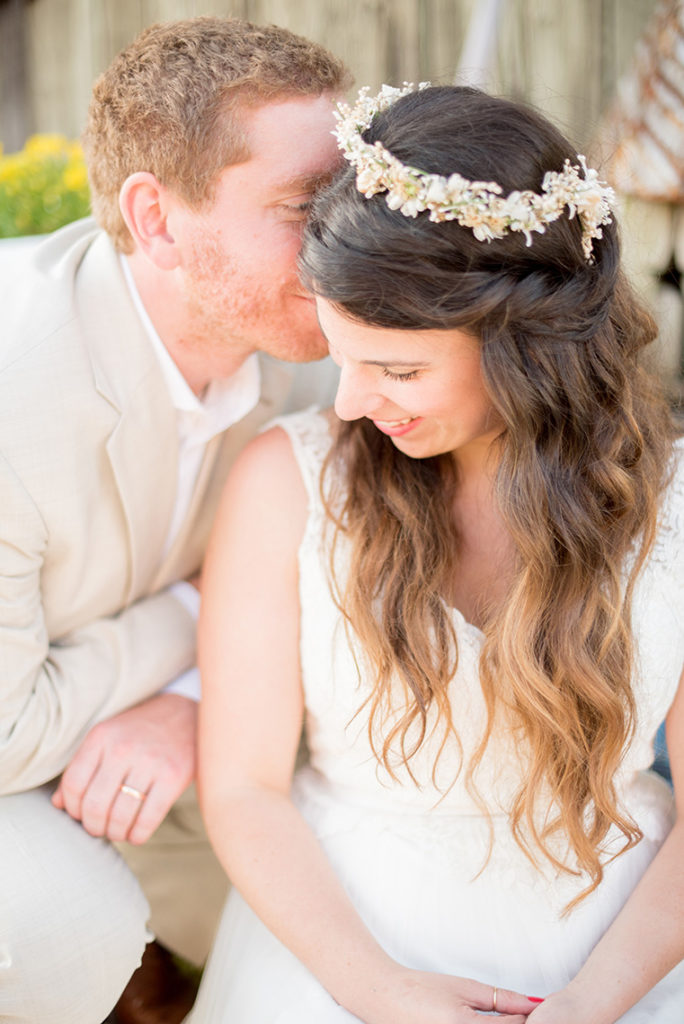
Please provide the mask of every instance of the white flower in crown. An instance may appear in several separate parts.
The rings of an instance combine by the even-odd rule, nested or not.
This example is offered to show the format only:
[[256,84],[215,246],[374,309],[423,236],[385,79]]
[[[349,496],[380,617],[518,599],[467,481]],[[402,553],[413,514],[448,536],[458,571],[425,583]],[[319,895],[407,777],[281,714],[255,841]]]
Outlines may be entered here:
[[[357,172],[356,186],[366,199],[385,191],[387,206],[411,218],[427,210],[431,221],[455,220],[463,226],[471,228],[477,240],[486,241],[503,237],[510,231],[523,232],[528,246],[532,244],[532,232],[544,233],[547,225],[561,217],[567,207],[569,218],[578,215],[582,228],[582,247],[586,259],[591,261],[593,239],[602,237],[602,226],[611,222],[615,196],[614,190],[599,180],[597,171],[587,167],[585,157],[578,154],[578,166],[566,160],[562,171],[549,171],[544,176],[541,193],[515,191],[503,199],[501,187],[495,182],[470,181],[455,173],[447,177],[426,172],[403,164],[378,141],[373,144],[366,143],[362,137],[375,115],[415,89],[412,83],[406,83],[400,88],[383,85],[378,96],[370,98],[368,86],[361,89],[355,106],[339,102],[335,116],[338,123],[333,133],[344,156]],[[429,81],[418,84],[419,91],[430,86]]]

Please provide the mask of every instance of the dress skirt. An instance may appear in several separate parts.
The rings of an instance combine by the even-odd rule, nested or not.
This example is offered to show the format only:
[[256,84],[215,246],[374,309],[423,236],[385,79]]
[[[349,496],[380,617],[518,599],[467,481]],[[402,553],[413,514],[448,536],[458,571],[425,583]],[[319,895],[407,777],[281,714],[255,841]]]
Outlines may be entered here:
[[[327,782],[310,769],[304,769],[295,780],[294,798],[317,837],[367,927],[391,956],[408,967],[466,977],[541,998],[564,986],[574,976],[637,884],[671,827],[673,798],[665,782],[645,772],[634,791],[631,810],[644,832],[643,841],[607,866],[602,884],[567,916],[562,910],[579,890],[577,880],[536,869],[513,841],[504,818],[488,821],[483,817],[432,812],[415,814],[365,804],[359,794],[332,793]],[[191,1020],[192,1024],[353,1024],[360,1019],[339,1006],[311,974],[260,921],[235,890],[229,898]],[[683,1024],[684,963],[679,965],[621,1019],[619,1024]],[[489,859],[485,865],[491,834],[494,840]]]

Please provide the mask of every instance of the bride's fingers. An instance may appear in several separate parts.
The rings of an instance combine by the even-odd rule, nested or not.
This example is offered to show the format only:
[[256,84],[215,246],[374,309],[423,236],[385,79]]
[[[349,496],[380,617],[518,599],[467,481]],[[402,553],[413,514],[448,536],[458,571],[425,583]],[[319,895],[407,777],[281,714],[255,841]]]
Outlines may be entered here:
[[533,1011],[539,1004],[540,1000],[536,998],[530,998],[513,991],[476,982],[470,982],[467,998],[468,1002],[476,1009],[484,1012],[513,1015],[522,1015],[523,1019]]
[[[525,996],[511,990],[501,989],[497,989],[496,1009],[499,1014],[512,1014],[517,1015],[521,1014],[525,1019],[543,1000],[539,998]],[[489,1009],[493,1009],[490,1003]]]

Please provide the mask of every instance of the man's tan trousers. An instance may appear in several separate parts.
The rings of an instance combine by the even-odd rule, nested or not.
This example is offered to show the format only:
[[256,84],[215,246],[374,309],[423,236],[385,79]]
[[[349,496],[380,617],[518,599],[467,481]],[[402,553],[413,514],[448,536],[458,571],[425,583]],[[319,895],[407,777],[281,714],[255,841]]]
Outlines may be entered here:
[[64,812],[55,810],[49,801],[54,784],[29,792],[0,798],[0,1020],[20,1024],[102,1024],[139,962],[145,945],[155,934],[165,945],[195,963],[204,962],[226,894],[227,881],[207,842],[193,787],[180,799],[150,841],[142,847],[120,846],[118,850],[105,840],[94,838]]

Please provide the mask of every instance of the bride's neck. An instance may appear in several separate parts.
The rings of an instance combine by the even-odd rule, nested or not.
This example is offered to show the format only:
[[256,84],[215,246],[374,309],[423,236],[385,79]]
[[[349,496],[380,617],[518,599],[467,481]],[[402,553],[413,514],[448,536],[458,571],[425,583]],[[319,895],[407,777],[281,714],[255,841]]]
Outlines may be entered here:
[[500,512],[495,496],[495,473],[482,471],[459,476],[452,506],[452,514],[458,538],[458,550],[447,600],[462,612],[468,621],[482,628],[493,610],[501,606],[509,589],[515,561],[515,552],[511,538]]

